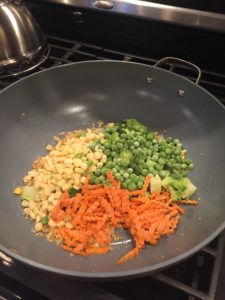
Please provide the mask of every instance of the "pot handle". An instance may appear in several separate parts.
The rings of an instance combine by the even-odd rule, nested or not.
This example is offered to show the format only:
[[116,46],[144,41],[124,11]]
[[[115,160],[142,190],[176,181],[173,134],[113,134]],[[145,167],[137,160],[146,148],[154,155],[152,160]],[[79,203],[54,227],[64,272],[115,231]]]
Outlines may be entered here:
[[160,67],[167,62],[173,62],[186,65],[190,67],[196,71],[197,73],[197,79],[195,81],[196,84],[198,84],[200,80],[202,73],[199,67],[196,65],[188,61],[174,57],[166,57],[161,59],[156,63],[155,63],[154,67]]
[[13,3],[17,6],[21,6],[22,4],[22,0],[13,0]]

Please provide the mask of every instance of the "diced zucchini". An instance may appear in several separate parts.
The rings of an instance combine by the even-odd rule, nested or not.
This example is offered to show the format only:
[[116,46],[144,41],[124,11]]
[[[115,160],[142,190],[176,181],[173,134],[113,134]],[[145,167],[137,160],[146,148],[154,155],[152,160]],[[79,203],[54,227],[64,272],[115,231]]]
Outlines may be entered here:
[[183,193],[182,194],[182,198],[185,199],[186,199],[190,197],[196,192],[197,188],[188,178],[185,178],[186,182],[186,187]]
[[162,182],[158,174],[157,175],[152,177],[151,179],[150,190],[151,188],[151,193],[157,192],[161,192],[161,184]]
[[37,189],[35,187],[31,186],[25,186],[23,187],[22,198],[25,200],[30,201],[34,201],[37,195]]

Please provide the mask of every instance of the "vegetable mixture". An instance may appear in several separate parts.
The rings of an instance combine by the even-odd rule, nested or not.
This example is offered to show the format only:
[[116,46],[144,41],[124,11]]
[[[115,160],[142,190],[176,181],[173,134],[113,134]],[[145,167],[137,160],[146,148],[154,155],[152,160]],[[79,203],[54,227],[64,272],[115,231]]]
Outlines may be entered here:
[[187,176],[189,171],[193,169],[194,165],[191,159],[187,157],[185,149],[180,141],[148,130],[146,126],[133,119],[128,119],[117,123],[99,124],[99,126],[67,133],[60,133],[59,137],[55,137],[56,146],[47,145],[48,154],[37,158],[32,165],[33,169],[24,177],[24,186],[15,188],[14,193],[21,196],[21,203],[24,208],[25,216],[35,221],[34,229],[37,233],[45,235],[49,241],[55,241],[65,249],[73,253],[83,255],[106,253],[110,250],[112,241],[118,238],[114,229],[121,227],[129,230],[133,237],[136,245],[133,250],[120,259],[116,263],[122,263],[133,257],[142,250],[146,242],[152,245],[156,244],[161,236],[172,234],[178,225],[180,214],[184,214],[184,210],[179,204],[196,204],[196,200],[188,200],[196,191],[196,187]]

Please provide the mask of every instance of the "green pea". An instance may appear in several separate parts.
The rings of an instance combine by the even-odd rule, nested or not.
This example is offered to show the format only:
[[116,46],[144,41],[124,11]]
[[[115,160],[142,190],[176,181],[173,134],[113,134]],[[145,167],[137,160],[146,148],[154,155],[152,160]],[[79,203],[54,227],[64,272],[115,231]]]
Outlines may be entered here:
[[128,172],[125,172],[121,175],[126,179],[130,177],[128,176],[130,176]]
[[137,175],[133,174],[131,174],[130,177],[131,182],[137,183],[138,182],[138,178]]
[[142,165],[143,170],[144,169],[147,169],[148,170],[149,165],[148,164],[144,162]]
[[171,154],[171,149],[170,148],[166,148],[165,151],[166,154]]
[[123,149],[123,144],[119,142],[116,144],[117,149]]
[[122,179],[122,177],[120,173],[115,173],[114,177],[115,177],[116,180],[121,181]]
[[109,140],[111,139],[112,141],[112,134],[111,133],[107,133],[106,135],[105,133],[105,137],[108,141]]
[[154,133],[151,132],[147,134],[146,138],[148,141],[152,141],[154,138]]
[[182,176],[180,174],[176,174],[175,173],[171,174],[171,177],[175,179],[181,179]]
[[181,152],[181,150],[180,149],[176,149],[174,153],[175,155],[179,155]]
[[159,176],[162,178],[164,178],[170,175],[170,172],[167,170],[163,170],[159,172]]
[[150,173],[153,173],[154,169],[154,167],[153,166],[149,166],[148,170],[149,170]]
[[181,165],[177,163],[174,165],[174,167],[176,170],[180,170],[181,169]]
[[153,170],[152,174],[155,176],[159,173],[158,172],[157,170]]
[[105,167],[104,166],[101,170],[102,174],[104,174],[104,175],[109,172],[109,171],[110,170]]
[[152,160],[156,162],[158,161],[159,157],[160,156],[156,153],[152,156]]
[[127,134],[123,133],[119,136],[123,139],[126,139],[126,135]]
[[111,147],[111,144],[107,142],[105,142],[104,147],[108,149],[112,148]]
[[186,177],[187,175],[187,171],[183,170],[182,169],[181,173],[183,177]]
[[165,145],[161,145],[159,148],[160,153],[161,152],[164,152],[166,148],[166,146]]
[[192,163],[188,165],[189,170],[192,170],[194,168],[194,164]]
[[113,144],[111,147],[112,151],[118,152],[117,151],[118,149],[116,144]]
[[94,174],[97,176],[100,176],[102,173],[100,169],[96,169],[98,170],[95,170]]
[[173,163],[171,161],[167,161],[166,165],[170,168],[174,167],[173,166]]
[[176,148],[177,147],[173,146],[171,147],[172,153],[174,153],[175,155]]
[[149,148],[147,152],[148,156],[151,156],[152,154],[152,149],[151,151]]
[[139,142],[135,141],[137,142],[134,142],[134,145],[137,149],[140,145]]
[[179,139],[174,139],[173,142],[175,145],[179,144],[180,143]]
[[158,142],[157,139],[154,138],[152,141],[153,144],[156,144]]
[[159,171],[163,170],[163,166],[162,165],[157,163],[155,166],[155,169]]
[[163,165],[167,162],[166,161],[165,159],[160,157],[158,160],[159,164]]
[[143,185],[143,182],[139,181],[137,183],[137,187],[138,189],[142,189]]
[[107,160],[106,165],[106,167],[111,168],[113,168],[114,165],[112,161],[111,160]]
[[114,151],[112,151],[111,154],[112,157],[116,157],[117,155],[118,154]]
[[187,164],[183,163],[182,165],[181,163],[181,167],[183,170],[187,169],[188,165],[187,167]]
[[110,156],[111,152],[109,149],[106,149],[104,152],[104,153],[107,157]]
[[167,137],[167,141],[168,143],[173,141],[172,137]]
[[127,187],[126,183],[124,182],[121,183],[121,188],[126,189]]
[[103,182],[105,180],[105,176],[104,175],[100,175],[102,176],[98,176],[100,177],[98,178],[100,182]]
[[190,159],[186,159],[185,163],[186,161],[186,165],[187,163],[188,165],[192,164],[192,160]]
[[113,167],[115,168],[112,168],[113,175],[114,174],[118,173],[117,172],[117,168]]
[[130,182],[128,185],[128,190],[132,190],[131,191],[136,189],[137,187],[135,183],[134,182]]
[[147,149],[148,148],[151,148],[152,146],[152,142],[148,141],[146,144]]
[[130,140],[127,140],[127,144],[130,146],[134,145],[133,144],[133,140],[132,139],[128,139]]
[[163,158],[166,158],[166,153],[164,152],[160,152],[159,156]]
[[155,151],[159,151],[159,146],[157,145],[155,145],[151,148]]
[[146,156],[148,153],[148,149],[144,148],[142,149],[142,153]]
[[146,141],[144,137],[140,136],[138,138],[139,143],[144,144],[145,144]]
[[94,183],[97,184],[101,183],[101,181],[98,176],[96,179],[95,177]]
[[147,169],[143,169],[141,173],[143,176],[147,176],[148,172],[148,170]]
[[95,183],[95,176],[92,175],[90,179],[90,183],[93,184]]
[[117,165],[115,165],[115,167],[118,173],[120,171],[121,167]]
[[181,162],[182,160],[183,159],[179,156],[176,156],[175,158],[177,162]]
[[130,175],[131,174],[133,173],[133,169],[132,168],[128,168],[127,171]]
[[137,149],[135,149],[132,151],[134,155],[137,155],[139,152],[139,150]]

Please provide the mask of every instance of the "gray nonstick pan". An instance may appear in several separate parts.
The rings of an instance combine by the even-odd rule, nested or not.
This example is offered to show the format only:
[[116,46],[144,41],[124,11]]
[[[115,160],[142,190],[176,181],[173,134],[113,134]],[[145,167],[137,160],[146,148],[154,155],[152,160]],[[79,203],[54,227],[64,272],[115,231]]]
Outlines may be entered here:
[[[60,66],[28,76],[0,92],[0,237],[0,250],[7,255],[31,266],[54,273],[85,279],[117,279],[145,275],[170,266],[185,259],[196,252],[218,235],[225,228],[225,189],[224,185],[225,171],[224,165],[225,149],[225,110],[218,100],[198,85],[180,76],[160,68],[159,65],[153,67],[136,63],[112,61],[91,61]],[[198,189],[199,204],[195,207],[187,207],[185,216],[181,218],[178,228],[172,236],[162,238],[156,246],[146,245],[145,249],[135,258],[122,265],[116,265],[115,261],[134,246],[128,232],[121,232],[122,239],[113,246],[113,251],[105,255],[92,255],[88,257],[72,256],[55,244],[35,235],[31,230],[32,222],[24,218],[19,199],[13,195],[13,188],[22,183],[22,179],[31,166],[36,157],[45,153],[45,145],[51,142],[54,135],[62,131],[84,128],[99,120],[107,122],[118,121],[126,118],[134,118],[147,125],[149,129],[155,130],[180,139],[188,150],[188,154],[195,164],[195,168],[191,173],[190,177]]]

